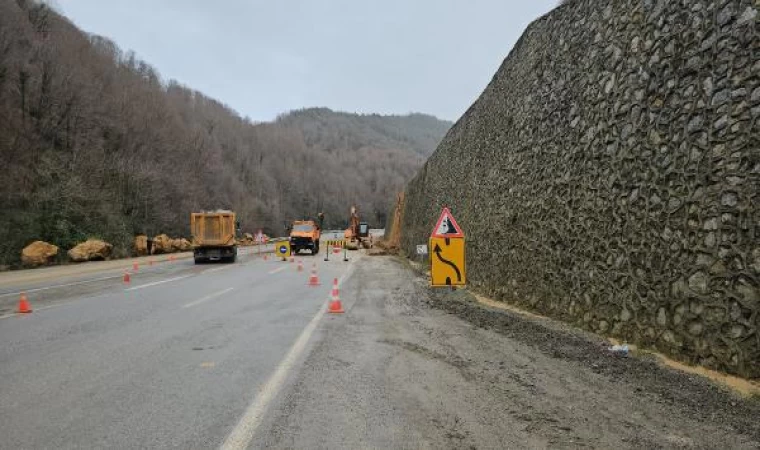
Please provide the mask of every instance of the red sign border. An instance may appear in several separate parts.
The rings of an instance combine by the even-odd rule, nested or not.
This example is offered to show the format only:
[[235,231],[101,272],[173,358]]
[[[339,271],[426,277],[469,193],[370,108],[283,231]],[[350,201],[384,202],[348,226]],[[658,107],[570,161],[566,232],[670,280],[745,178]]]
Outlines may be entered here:
[[[456,220],[451,212],[448,207],[444,207],[440,216],[436,224],[430,237],[433,238],[463,238],[465,237],[461,227],[457,224]],[[445,235],[437,234],[437,231],[440,227],[443,221],[446,216],[448,216],[458,233],[454,234],[449,234]]]

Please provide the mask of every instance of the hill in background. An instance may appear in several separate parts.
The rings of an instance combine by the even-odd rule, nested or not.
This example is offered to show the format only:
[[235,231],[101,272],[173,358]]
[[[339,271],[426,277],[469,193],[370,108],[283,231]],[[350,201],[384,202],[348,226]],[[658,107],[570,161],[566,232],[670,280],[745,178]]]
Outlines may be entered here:
[[266,124],[253,124],[223,104],[174,81],[163,81],[155,69],[131,52],[124,52],[109,39],[84,33],[66,19],[39,2],[0,0],[0,164],[4,171],[0,192],[0,264],[16,264],[21,248],[36,238],[67,248],[88,237],[100,237],[114,244],[118,253],[127,253],[135,233],[187,235],[190,211],[223,208],[236,210],[246,232],[261,228],[271,234],[282,234],[284,222],[325,212],[328,227],[344,227],[350,205],[355,203],[372,225],[385,223],[385,211],[393,196],[430,155],[451,124],[426,115],[386,116],[337,113],[324,108],[295,111]]

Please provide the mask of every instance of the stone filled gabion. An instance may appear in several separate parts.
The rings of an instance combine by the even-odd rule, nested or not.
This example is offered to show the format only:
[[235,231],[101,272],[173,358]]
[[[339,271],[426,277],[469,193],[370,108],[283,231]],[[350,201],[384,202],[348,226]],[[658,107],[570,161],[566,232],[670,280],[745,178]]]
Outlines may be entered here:
[[443,205],[449,206],[466,232],[468,277],[474,289],[598,332],[654,348],[683,360],[754,378],[760,377],[760,194],[760,31],[756,1],[574,0],[531,24],[477,102],[464,114],[407,189],[402,222],[402,249],[413,255],[415,245],[425,242]]

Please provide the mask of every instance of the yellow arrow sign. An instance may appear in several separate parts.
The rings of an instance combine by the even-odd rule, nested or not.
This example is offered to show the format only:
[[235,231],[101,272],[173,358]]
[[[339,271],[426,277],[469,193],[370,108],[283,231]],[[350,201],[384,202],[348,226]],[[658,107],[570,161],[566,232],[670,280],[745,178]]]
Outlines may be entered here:
[[462,238],[435,238],[430,238],[430,245],[429,249],[431,264],[431,286],[435,287],[454,286],[464,286],[466,282],[465,257],[465,240]]

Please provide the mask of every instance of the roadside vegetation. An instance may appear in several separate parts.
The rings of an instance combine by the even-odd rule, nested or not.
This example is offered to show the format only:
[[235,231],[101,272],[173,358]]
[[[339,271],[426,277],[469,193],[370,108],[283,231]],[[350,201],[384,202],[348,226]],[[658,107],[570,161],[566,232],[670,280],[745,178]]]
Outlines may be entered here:
[[4,170],[0,189],[0,266],[18,264],[21,248],[33,241],[42,239],[66,250],[91,237],[113,243],[113,256],[126,255],[136,234],[188,236],[189,212],[203,209],[234,208],[246,232],[261,227],[270,235],[282,234],[285,221],[325,211],[327,227],[344,227],[349,205],[358,203],[366,220],[382,225],[387,203],[430,155],[451,124],[426,115],[386,116],[336,113],[327,109],[309,109],[286,114],[271,123],[254,123],[223,104],[173,80],[164,80],[152,66],[104,37],[86,34],[47,6],[31,0],[0,0],[0,165]]

